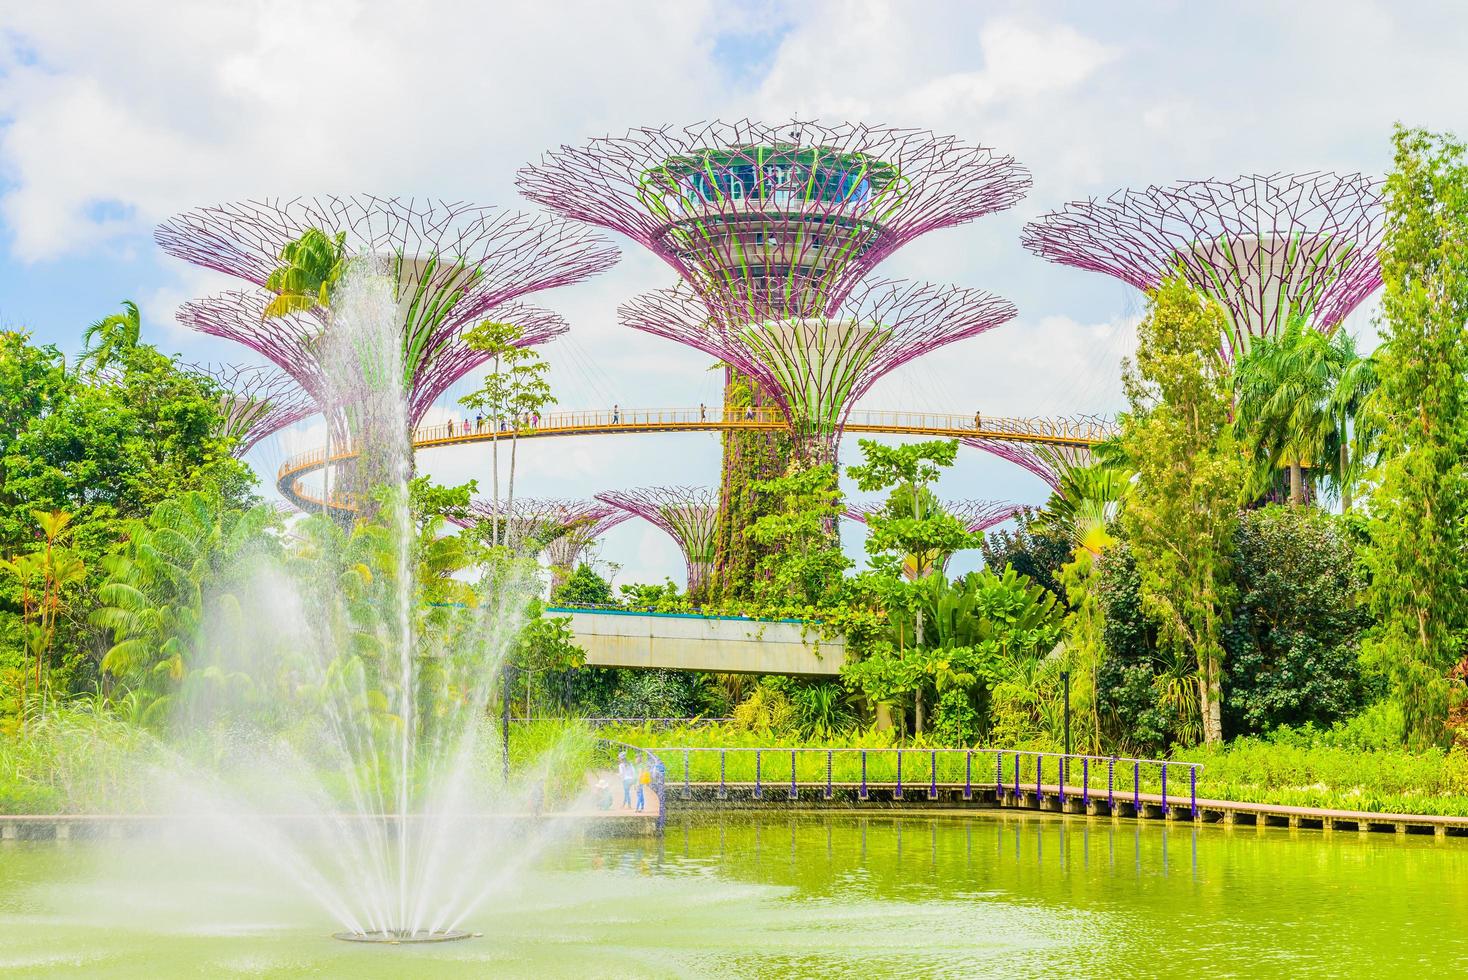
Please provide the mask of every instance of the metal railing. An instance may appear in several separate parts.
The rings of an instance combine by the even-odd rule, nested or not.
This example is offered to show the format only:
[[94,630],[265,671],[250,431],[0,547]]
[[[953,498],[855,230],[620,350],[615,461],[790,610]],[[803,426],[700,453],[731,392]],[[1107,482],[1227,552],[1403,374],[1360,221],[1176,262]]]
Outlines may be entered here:
[[[974,793],[992,787],[997,798],[1015,798],[1032,790],[1037,797],[1055,796],[1062,807],[1068,798],[1079,798],[1083,806],[1103,798],[1112,809],[1118,801],[1131,804],[1138,812],[1145,803],[1159,802],[1163,808],[1186,800],[1193,818],[1197,817],[1197,776],[1202,764],[1179,761],[994,749],[721,747],[662,747],[658,751],[674,761],[673,779],[684,799],[691,797],[693,787],[713,787],[716,798],[727,799],[731,789],[749,789],[753,799],[763,799],[766,791],[785,792],[789,800],[797,800],[802,789],[819,792],[824,800],[832,799],[837,789],[854,790],[858,799],[867,800],[873,789],[890,790],[895,801],[914,791],[936,801],[941,791],[960,791],[964,800],[972,800]],[[1186,780],[1187,790],[1169,795],[1169,776]]]
[[[416,428],[411,436],[415,448],[501,439],[618,432],[732,429],[744,428],[765,429],[786,427],[790,424],[783,410],[768,407],[744,409],[701,406],[682,408],[573,410],[534,415],[502,423],[469,418]],[[1115,423],[1101,417],[1027,418],[879,410],[851,410],[841,425],[847,431],[919,434],[1075,445],[1093,445],[1116,434]],[[351,445],[315,448],[289,457],[279,469],[278,480],[356,456],[356,450]]]

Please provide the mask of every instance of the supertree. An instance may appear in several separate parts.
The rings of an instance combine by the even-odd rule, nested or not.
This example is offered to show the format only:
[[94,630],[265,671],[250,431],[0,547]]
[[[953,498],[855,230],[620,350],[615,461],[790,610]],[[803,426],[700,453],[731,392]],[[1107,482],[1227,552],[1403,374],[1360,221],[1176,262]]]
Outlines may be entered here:
[[[263,292],[230,291],[207,298],[184,303],[177,314],[179,321],[200,332],[238,343],[270,359],[314,400],[319,411],[329,409],[338,397],[328,358],[328,346],[321,342],[328,328],[322,318],[308,311],[268,317],[263,314],[271,296]],[[436,400],[458,379],[487,361],[487,353],[470,348],[461,333],[444,334],[431,350],[424,350],[416,361],[405,365],[406,420],[410,428],[417,425]],[[482,318],[513,323],[521,328],[520,346],[545,343],[567,332],[569,327],[561,315],[523,303],[512,302],[486,312]]]
[[[451,383],[482,361],[461,342],[462,332],[527,294],[579,281],[614,265],[618,251],[594,232],[564,220],[463,203],[425,202],[367,195],[239,202],[190,210],[165,221],[155,230],[155,240],[167,253],[267,289],[272,274],[284,264],[283,251],[313,231],[342,236],[347,256],[374,264],[390,281],[397,310],[405,390],[414,403],[409,416],[414,420]],[[319,338],[330,322],[329,312],[317,306],[286,325],[273,322],[276,318],[230,316],[216,331],[258,351],[288,372],[314,373],[321,365]],[[255,312],[254,302],[237,294],[222,304]],[[186,310],[185,322],[201,326],[196,310]],[[316,394],[322,386],[315,380],[301,385]],[[315,362],[311,367],[297,367],[303,359]]]
[[681,342],[711,355],[754,379],[788,417],[799,457],[811,463],[834,463],[842,427],[854,403],[883,375],[913,359],[945,345],[983,333],[1013,317],[1017,311],[1011,303],[978,290],[896,280],[868,280],[854,286],[836,312],[793,319],[745,320],[745,310],[708,312],[706,303],[685,286],[644,294],[619,309],[624,325]]
[[961,440],[964,445],[980,449],[1016,464],[1043,480],[1053,490],[1058,490],[1063,474],[1068,470],[1090,465],[1092,460],[1092,447],[1085,445],[1069,445],[1050,443],[1032,443],[969,437]]
[[[1024,509],[1023,505],[980,499],[936,501],[937,505],[945,512],[962,521],[969,532],[977,534],[1003,523]],[[885,501],[868,501],[848,504],[845,510],[845,516],[864,524],[874,515],[887,512],[889,504]],[[910,579],[914,579],[932,569],[920,569],[911,555],[903,563],[904,574]],[[938,571],[945,571],[952,555],[943,555]]]
[[233,454],[241,458],[263,439],[318,412],[316,403],[294,378],[277,369],[258,365],[224,365],[216,366],[194,365],[193,369],[211,378],[221,390],[219,405],[225,434],[237,439]]
[[1075,201],[1026,225],[1021,239],[1026,248],[1047,260],[1113,275],[1143,290],[1155,289],[1164,277],[1177,271],[1195,288],[1220,302],[1229,319],[1223,350],[1230,359],[1244,355],[1252,337],[1276,336],[1292,316],[1304,315],[1315,328],[1328,333],[1382,282],[1377,256],[1384,230],[1381,181],[1364,175],[1314,172],[1302,174],[1246,175],[1233,180],[1204,180],[1118,191],[1104,200]]
[[714,556],[714,538],[718,516],[718,493],[710,488],[687,487],[650,487],[621,491],[609,491],[597,494],[596,499],[633,515],[642,517],[671,536],[679,546],[685,558],[687,569],[687,593],[694,596],[701,595],[706,587]]
[[599,501],[577,501],[580,506],[580,515],[575,521],[567,523],[565,531],[550,541],[545,550],[545,555],[552,569],[552,591],[560,587],[574,570],[589,547],[612,529],[633,516],[630,512]]
[[[1029,173],[1010,157],[927,131],[851,124],[827,125],[796,120],[774,125],[745,120],[630,130],[625,136],[596,139],[580,147],[564,146],[519,172],[519,188],[527,197],[563,215],[623,233],[666,261],[708,308],[700,317],[751,324],[834,317],[848,294],[881,261],[921,234],[972,220],[1016,204],[1030,187]],[[784,468],[788,441],[778,433],[726,433],[716,551],[719,579],[726,584],[753,581],[756,554],[748,550],[743,528],[756,516],[747,481],[778,475]],[[730,364],[726,369],[724,407],[764,407],[769,397],[758,382]]]
[[512,507],[504,499],[497,504],[491,499],[475,498],[469,505],[469,517],[453,521],[463,527],[494,520],[497,514],[508,527],[508,539],[518,542],[527,542],[538,551],[543,552],[552,566],[552,592],[564,580],[565,570],[573,569],[585,548],[612,528],[632,517],[631,513],[600,500],[528,498],[517,498]]

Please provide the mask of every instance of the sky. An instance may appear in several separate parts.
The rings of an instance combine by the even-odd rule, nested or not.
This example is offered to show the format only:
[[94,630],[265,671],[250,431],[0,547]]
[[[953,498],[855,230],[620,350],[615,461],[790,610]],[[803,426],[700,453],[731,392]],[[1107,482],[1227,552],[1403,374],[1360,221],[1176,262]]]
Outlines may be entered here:
[[[1468,134],[1468,4],[1449,2],[942,2],[938,0],[755,2],[347,0],[68,0],[59,4],[0,0],[0,323],[74,353],[86,325],[133,298],[144,310],[144,339],[195,362],[254,362],[248,351],[190,332],[173,319],[180,303],[236,284],[163,255],[150,239],[155,223],[187,207],[252,197],[365,192],[531,208],[513,189],[514,170],[553,147],[643,126],[725,119],[853,121],[930,129],[1012,154],[1034,174],[1032,192],[1014,209],[916,240],[881,265],[880,273],[986,289],[1014,301],[1020,314],[1002,327],[910,363],[876,384],[860,407],[1025,416],[1112,413],[1121,406],[1120,363],[1131,349],[1142,297],[1118,280],[1040,261],[1018,245],[1022,224],[1073,199],[1175,180],[1287,171],[1387,172],[1394,123]],[[615,306],[642,291],[672,285],[669,267],[622,239],[622,263],[594,280],[529,298],[568,317],[571,334],[544,348],[561,408],[676,407],[718,403],[719,377],[704,354],[617,325]],[[664,434],[529,441],[520,448],[517,494],[566,497],[649,484],[714,484],[719,473],[716,435]],[[683,578],[681,557],[665,534],[634,520],[610,533],[597,557],[618,583]],[[1007,462],[967,449],[939,486],[940,495],[1042,503],[1045,484]],[[460,447],[420,455],[418,467],[442,482],[488,481],[488,448]],[[282,459],[323,441],[322,426],[307,422],[266,442],[249,457],[270,493]],[[1344,324],[1371,346],[1374,299]],[[860,554],[861,528],[842,531],[849,552]],[[856,461],[856,439],[846,440],[842,463]],[[457,411],[449,398],[431,419]]]

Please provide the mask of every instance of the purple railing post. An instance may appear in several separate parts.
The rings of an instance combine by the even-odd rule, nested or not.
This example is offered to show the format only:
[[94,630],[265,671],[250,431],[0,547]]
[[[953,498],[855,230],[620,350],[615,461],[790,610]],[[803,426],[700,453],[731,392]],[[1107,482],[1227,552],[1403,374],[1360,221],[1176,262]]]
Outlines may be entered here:
[[1164,760],[1161,764],[1161,788],[1162,808],[1164,819],[1167,815],[1167,764]]
[[1002,769],[1003,761],[1003,756],[1002,752],[996,752],[996,782],[995,786],[996,792],[996,803],[1001,802],[1004,794],[1003,777]]
[[826,763],[826,784],[824,794],[824,799],[831,800],[833,796],[832,780],[833,772],[833,754],[832,750],[828,749]]
[[902,751],[900,748],[896,750],[896,783],[893,798],[901,800],[903,796],[902,781]]
[[861,782],[859,790],[859,799],[864,801],[868,799],[867,774],[867,752],[864,748],[860,753],[861,763]]
[[761,772],[761,749],[755,748],[755,785],[753,795],[755,799],[762,799]]
[[1190,806],[1192,819],[1196,821],[1198,817],[1198,812],[1196,788],[1196,773],[1197,769],[1196,765],[1189,765],[1190,787]]
[[1017,799],[1020,794],[1020,783],[1021,753],[1015,752],[1015,771],[1013,795]]
[[1141,818],[1140,799],[1140,761],[1134,761],[1134,803],[1135,817]]
[[966,755],[965,778],[965,784],[963,794],[963,799],[967,801],[972,799],[972,750],[967,750]]
[[1036,809],[1040,808],[1041,804],[1042,792],[1043,754],[1037,753],[1035,755],[1037,767],[1036,778]]
[[720,779],[719,783],[718,798],[722,800],[727,799],[726,776],[726,750],[721,748],[719,752]]
[[1116,758],[1111,756],[1108,760],[1107,784],[1107,793],[1108,811],[1114,809],[1114,773]]
[[689,751],[684,749],[683,754],[684,776],[684,785],[682,797],[684,800],[691,799],[690,770]]
[[797,749],[791,749],[791,764],[792,768],[791,775],[791,781],[789,793],[789,799],[793,801],[798,799],[798,792],[796,772],[797,758]]
[[1083,791],[1082,796],[1083,807],[1089,809],[1089,757],[1083,757],[1083,774],[1082,787]]
[[934,801],[937,796],[936,763],[936,749],[931,750],[930,761],[930,785],[928,793],[928,797],[929,801]]
[[1059,804],[1063,812],[1066,796],[1066,777],[1068,766],[1068,757],[1062,754],[1059,761],[1058,770]]

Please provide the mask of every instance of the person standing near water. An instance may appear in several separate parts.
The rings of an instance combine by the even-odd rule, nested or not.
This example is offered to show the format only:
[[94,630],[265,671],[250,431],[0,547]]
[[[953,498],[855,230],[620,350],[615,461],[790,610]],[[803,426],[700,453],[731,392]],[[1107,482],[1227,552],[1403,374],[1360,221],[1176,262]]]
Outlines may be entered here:
[[637,772],[636,795],[636,812],[642,812],[645,807],[645,788],[651,781],[651,775],[645,758],[641,767],[634,767]]
[[626,809],[632,807],[631,789],[636,776],[636,767],[627,761],[626,752],[620,752],[618,756],[618,771],[623,790],[622,808]]

